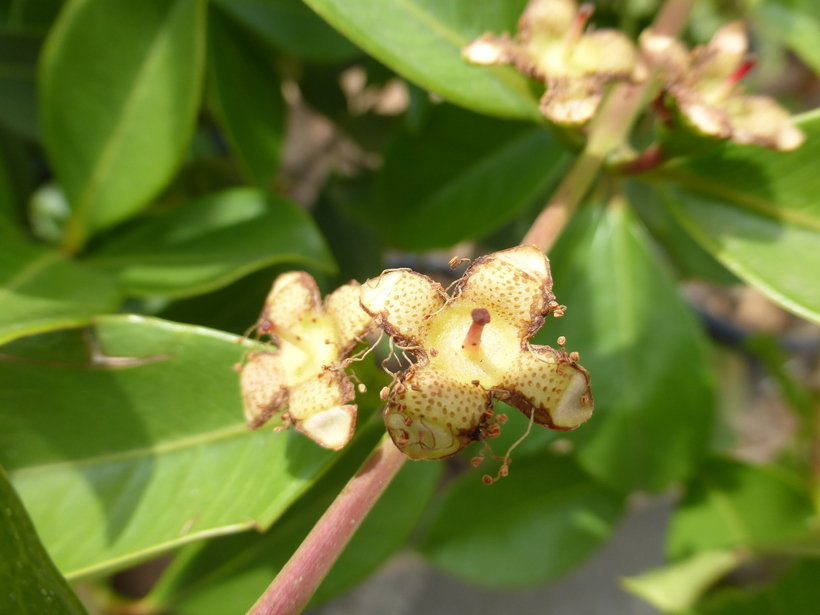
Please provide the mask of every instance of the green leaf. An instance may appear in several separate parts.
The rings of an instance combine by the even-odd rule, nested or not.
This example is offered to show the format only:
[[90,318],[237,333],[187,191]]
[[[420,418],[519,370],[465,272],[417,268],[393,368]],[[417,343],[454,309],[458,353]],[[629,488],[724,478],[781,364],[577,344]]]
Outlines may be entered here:
[[60,252],[25,241],[8,237],[0,241],[0,344],[21,336],[67,327],[83,325],[95,315],[115,310],[120,300],[120,294],[113,280],[108,276],[68,259]]
[[117,276],[126,291],[136,296],[154,295],[181,297],[199,294],[221,287],[249,273],[276,263],[289,262],[310,265],[329,271],[335,267],[321,235],[308,214],[287,199],[248,188],[236,188],[197,199],[176,210],[137,223],[130,230],[112,238],[89,255],[88,263]]
[[762,591],[753,593],[739,591],[735,589],[723,590],[703,606],[692,611],[687,615],[808,615],[814,613],[820,600],[820,584],[816,583],[820,572],[820,562],[816,560],[805,560],[799,562],[775,583]]
[[386,153],[384,164],[377,177],[373,199],[366,207],[365,214],[389,241],[399,247],[417,250],[450,246],[463,240],[479,238],[517,215],[545,191],[556,175],[564,150],[547,131],[523,124],[483,117],[448,105],[440,105],[433,110],[422,131],[404,130],[395,140]]
[[497,33],[514,31],[516,23],[526,4],[526,0],[513,0],[505,2],[477,2],[473,0],[361,0],[354,2],[343,0],[305,0],[306,4],[364,50],[401,75],[452,102],[482,113],[542,122],[535,95],[531,92],[529,81],[510,67],[473,67],[461,58],[461,48],[489,30]]
[[642,598],[657,608],[665,612],[679,612],[694,606],[705,591],[741,563],[743,558],[739,553],[731,551],[716,550],[699,553],[686,560],[636,576],[622,579],[621,584],[628,591]]
[[17,615],[82,615],[87,613],[78,599],[54,565],[37,537],[33,526],[19,498],[8,481],[5,471],[0,467],[0,564],[0,587],[2,591],[0,598],[0,611]]
[[714,413],[714,393],[706,339],[689,306],[683,302],[672,279],[659,264],[646,233],[619,197],[607,207],[582,207],[551,254],[555,291],[559,302],[569,307],[565,317],[547,324],[537,340],[551,345],[560,334],[566,337],[568,350],[580,352],[581,362],[590,372],[595,408],[592,418],[569,436],[579,443],[578,457],[583,467],[598,479],[623,491],[642,490],[658,492],[674,481],[687,477],[706,448]]
[[250,431],[245,427],[237,374],[232,367],[246,351],[233,335],[136,316],[110,316],[97,319],[89,351],[81,342],[79,331],[17,341],[6,348],[0,372],[0,456],[58,568],[70,578],[114,570],[185,543],[256,527],[268,527],[331,462],[334,454],[295,432]]
[[664,205],[662,195],[651,186],[638,182],[629,182],[627,188],[630,202],[642,222],[663,247],[676,272],[682,277],[703,280],[718,284],[737,284],[741,281],[694,240]]
[[441,504],[422,539],[420,549],[439,568],[470,583],[498,587],[519,587],[542,582],[564,573],[585,559],[608,538],[622,511],[623,497],[594,482],[581,471],[571,459],[541,455],[515,459],[508,476],[489,486],[485,485],[476,471],[467,472],[451,483],[441,498]]
[[311,61],[326,62],[343,62],[361,54],[359,49],[320,18],[300,0],[214,0],[217,4],[259,35],[269,43],[289,53]]
[[672,517],[668,538],[668,553],[674,559],[688,557],[700,551],[741,547],[752,549],[766,549],[778,547],[810,536],[814,512],[807,485],[803,485],[798,478],[777,467],[753,466],[728,460],[714,459],[707,463],[689,485],[685,496]]
[[[356,470],[384,429],[379,416],[368,429],[368,437],[346,452],[341,460],[326,474],[263,535],[248,533],[213,540],[201,547],[194,545],[181,554],[148,600],[152,607],[193,615],[242,615],[255,602]],[[313,597],[314,603],[339,593],[371,572],[405,541],[433,493],[442,470],[441,464],[431,463],[408,464],[403,467],[376,504]]]
[[238,158],[253,180],[262,188],[271,186],[276,176],[282,142],[285,107],[278,76],[273,65],[273,54],[257,41],[252,33],[214,5],[209,14],[209,41],[210,65],[214,92],[222,122]]
[[34,140],[39,139],[39,124],[37,115],[36,68],[43,40],[41,36],[25,32],[16,32],[0,29],[0,121],[13,132]]
[[110,226],[138,212],[166,185],[183,157],[194,126],[199,101],[204,64],[205,30],[205,0],[79,0],[69,3],[61,13],[49,37],[42,59],[40,82],[42,102],[40,111],[47,149],[56,172],[73,208],[73,217],[65,245],[74,250],[92,233]]
[[771,33],[783,41],[810,67],[820,75],[820,47],[816,44],[820,37],[820,7],[815,0],[759,0],[751,4],[752,14],[761,29],[765,32]]
[[729,144],[713,155],[687,160],[664,169],[657,175],[674,180],[679,184],[667,190],[667,203],[680,222],[699,243],[739,277],[768,295],[772,300],[801,317],[820,323],[820,285],[816,284],[816,273],[820,268],[820,203],[816,197],[820,190],[820,174],[816,172],[816,161],[820,153],[820,111],[800,117],[798,124],[806,133],[806,143],[794,152],[784,153]]

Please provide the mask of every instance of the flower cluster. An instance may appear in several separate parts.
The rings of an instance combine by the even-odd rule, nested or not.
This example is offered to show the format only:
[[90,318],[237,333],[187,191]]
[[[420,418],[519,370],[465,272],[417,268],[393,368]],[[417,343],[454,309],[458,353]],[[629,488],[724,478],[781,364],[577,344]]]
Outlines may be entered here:
[[641,36],[640,44],[645,57],[660,70],[667,102],[686,125],[701,135],[721,139],[729,139],[740,144],[761,146],[782,151],[791,151],[800,146],[805,138],[802,132],[792,125],[788,112],[772,99],[765,96],[746,94],[738,83],[754,64],[747,56],[749,45],[747,33],[739,21],[722,26],[707,45],[695,48],[691,53],[676,39],[647,30]]
[[547,88],[540,104],[541,111],[553,123],[565,125],[580,125],[590,120],[597,110],[604,92],[604,85],[610,80],[630,78],[638,60],[637,50],[631,40],[618,31],[605,29],[584,32],[584,28],[593,10],[592,4],[584,4],[579,9],[574,0],[531,0],[520,19],[516,36],[512,39],[506,34],[499,36],[488,33],[465,47],[463,54],[468,61],[480,65],[511,64],[524,74],[544,83]]
[[348,356],[360,341],[374,326],[370,318],[359,306],[360,285],[352,282],[337,289],[322,302],[316,281],[306,272],[291,272],[279,276],[272,287],[257,325],[259,333],[269,335],[278,347],[273,351],[253,351],[241,371],[241,385],[246,417],[251,428],[256,429],[265,424],[273,415],[286,409],[281,415],[285,427],[291,425],[326,448],[339,449],[349,442],[355,428],[357,406],[348,403],[355,398],[354,386],[344,371]]
[[458,282],[451,297],[437,283],[420,273],[405,269],[387,271],[362,285],[361,306],[400,348],[412,354],[417,361],[398,375],[392,387],[386,393],[385,425],[397,447],[413,459],[438,459],[454,455],[470,443],[496,436],[500,430],[493,413],[494,400],[501,400],[520,410],[535,423],[559,430],[572,430],[591,417],[593,406],[588,374],[577,362],[577,354],[528,343],[549,313],[562,314],[562,307],[555,302],[547,257],[534,246],[521,246],[476,259]]

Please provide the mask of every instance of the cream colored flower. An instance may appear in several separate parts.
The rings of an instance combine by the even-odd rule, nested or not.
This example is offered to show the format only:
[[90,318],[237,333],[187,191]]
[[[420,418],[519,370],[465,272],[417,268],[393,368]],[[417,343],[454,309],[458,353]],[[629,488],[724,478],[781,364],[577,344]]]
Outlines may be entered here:
[[561,313],[551,289],[552,281],[547,257],[534,246],[521,246],[476,259],[456,286],[450,298],[438,283],[419,273],[404,269],[387,271],[362,285],[361,305],[394,342],[415,356],[417,362],[399,374],[386,397],[385,423],[394,443],[412,459],[439,459],[455,454],[470,443],[498,435],[499,429],[491,411],[496,398],[517,408],[537,423],[558,430],[572,430],[591,417],[593,406],[588,374],[577,362],[576,354],[528,343],[550,312]]
[[747,58],[749,44],[747,34],[741,22],[734,22],[721,27],[707,45],[695,48],[690,54],[680,42],[670,37],[658,35],[649,30],[642,33],[640,42],[643,53],[660,70],[668,100],[686,124],[702,135],[719,139],[729,139],[742,145],[756,145],[782,151],[791,151],[800,146],[805,139],[804,133],[792,125],[789,113],[774,100],[766,96],[748,95],[738,83],[753,65]]
[[466,46],[462,53],[468,61],[481,65],[511,64],[524,74],[544,83],[547,89],[540,103],[542,113],[554,123],[568,125],[582,125],[593,117],[603,96],[605,83],[614,79],[625,79],[631,76],[637,60],[637,51],[633,43],[622,33],[612,30],[583,31],[594,7],[587,3],[578,8],[575,0],[531,0],[520,19],[516,36],[511,40],[506,34],[499,37],[488,33]]
[[359,305],[360,285],[355,282],[342,286],[327,297],[323,305],[316,281],[306,272],[291,272],[278,276],[270,292],[257,326],[260,333],[269,335],[278,347],[273,351],[253,351],[242,369],[241,384],[246,416],[252,429],[258,429],[276,413],[288,409],[281,414],[285,426],[291,425],[326,448],[339,449],[349,442],[355,428],[357,407],[348,403],[356,397],[353,384],[345,373],[346,359],[364,335],[376,326]]

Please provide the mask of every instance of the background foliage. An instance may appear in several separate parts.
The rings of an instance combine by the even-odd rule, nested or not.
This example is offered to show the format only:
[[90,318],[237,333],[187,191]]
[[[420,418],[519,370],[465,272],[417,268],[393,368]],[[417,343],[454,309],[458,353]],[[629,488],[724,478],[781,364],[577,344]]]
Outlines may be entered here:
[[[486,31],[512,31],[526,0],[7,0],[0,2],[0,462],[0,611],[83,613],[65,580],[90,582],[97,605],[115,612],[125,603],[110,593],[109,575],[160,554],[174,554],[173,562],[140,606],[146,612],[243,614],[265,587],[381,435],[378,396],[385,377],[370,364],[356,370],[371,392],[359,402],[359,431],[349,449],[334,455],[295,433],[247,432],[233,366],[246,351],[236,338],[254,322],[274,275],[292,267],[310,271],[327,291],[352,278],[363,280],[390,266],[416,266],[444,277],[450,255],[473,256],[518,244],[578,152],[576,143],[546,126],[537,109],[540,88],[508,67],[470,67],[460,56],[461,47]],[[796,112],[807,143],[790,154],[725,144],[628,179],[607,168],[550,253],[558,299],[570,307],[565,318],[548,323],[535,342],[550,343],[564,334],[593,376],[595,418],[571,435],[536,432],[517,449],[510,476],[488,489],[464,460],[406,465],[316,595],[323,601],[364,578],[403,545],[417,550],[438,568],[473,583],[508,588],[544,583],[572,569],[606,542],[637,492],[675,495],[665,568],[626,581],[624,586],[665,611],[715,615],[815,612],[818,573],[818,354],[820,311],[820,123],[817,73],[820,69],[820,10],[813,0],[763,0],[730,3],[702,0],[685,35],[698,44],[731,19],[746,19],[761,61],[749,89],[775,89]],[[746,455],[737,417],[750,416],[750,394],[762,382],[774,392],[766,399],[787,409],[784,439],[763,454]],[[650,22],[658,3],[599,0],[595,19],[635,36]],[[738,322],[722,306],[748,294],[748,286],[784,310],[772,336],[758,320]],[[512,413],[498,449],[524,432],[526,420]],[[638,122],[633,144],[648,144],[654,131],[648,115]]]

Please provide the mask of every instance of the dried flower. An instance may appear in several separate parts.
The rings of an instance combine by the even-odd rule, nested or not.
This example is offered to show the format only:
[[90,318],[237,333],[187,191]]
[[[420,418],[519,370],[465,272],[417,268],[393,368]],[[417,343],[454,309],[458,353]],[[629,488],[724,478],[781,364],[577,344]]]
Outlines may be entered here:
[[385,424],[396,445],[412,459],[439,459],[453,455],[472,442],[498,436],[501,422],[494,419],[494,398],[515,406],[536,423],[558,430],[572,430],[590,417],[593,407],[588,374],[577,362],[577,354],[528,343],[550,313],[563,313],[551,291],[552,281],[547,257],[534,246],[522,246],[481,257],[470,266],[456,286],[452,298],[429,277],[408,269],[390,270],[362,285],[361,305],[400,348],[414,355],[416,362],[399,374],[386,396]]
[[612,80],[630,78],[637,61],[637,52],[633,43],[623,34],[614,30],[583,31],[594,7],[587,3],[578,8],[575,0],[531,0],[520,19],[516,36],[512,40],[505,34],[499,37],[488,32],[464,48],[463,55],[470,62],[481,65],[511,64],[524,74],[545,83],[547,89],[540,103],[541,112],[554,123],[568,125],[582,125],[593,117],[602,99],[605,83]]
[[791,151],[800,146],[806,138],[801,131],[792,125],[789,113],[770,97],[755,95],[747,95],[739,83],[755,63],[748,59],[748,38],[742,23],[734,22],[721,27],[707,45],[695,48],[690,54],[681,43],[671,37],[658,35],[649,30],[642,33],[640,43],[644,55],[652,64],[660,69],[667,99],[687,125],[701,135],[719,139],[730,139],[739,144],[760,146],[782,151]]
[[252,429],[260,428],[277,412],[287,409],[281,416],[286,427],[291,425],[326,448],[339,449],[349,442],[355,428],[357,407],[348,403],[355,398],[354,387],[344,370],[348,363],[347,358],[362,337],[374,327],[373,321],[359,306],[360,285],[355,282],[342,286],[327,297],[323,305],[316,281],[306,272],[290,272],[279,276],[272,287],[257,325],[259,333],[269,335],[278,347],[275,351],[253,351],[242,369],[241,384],[246,416]]

